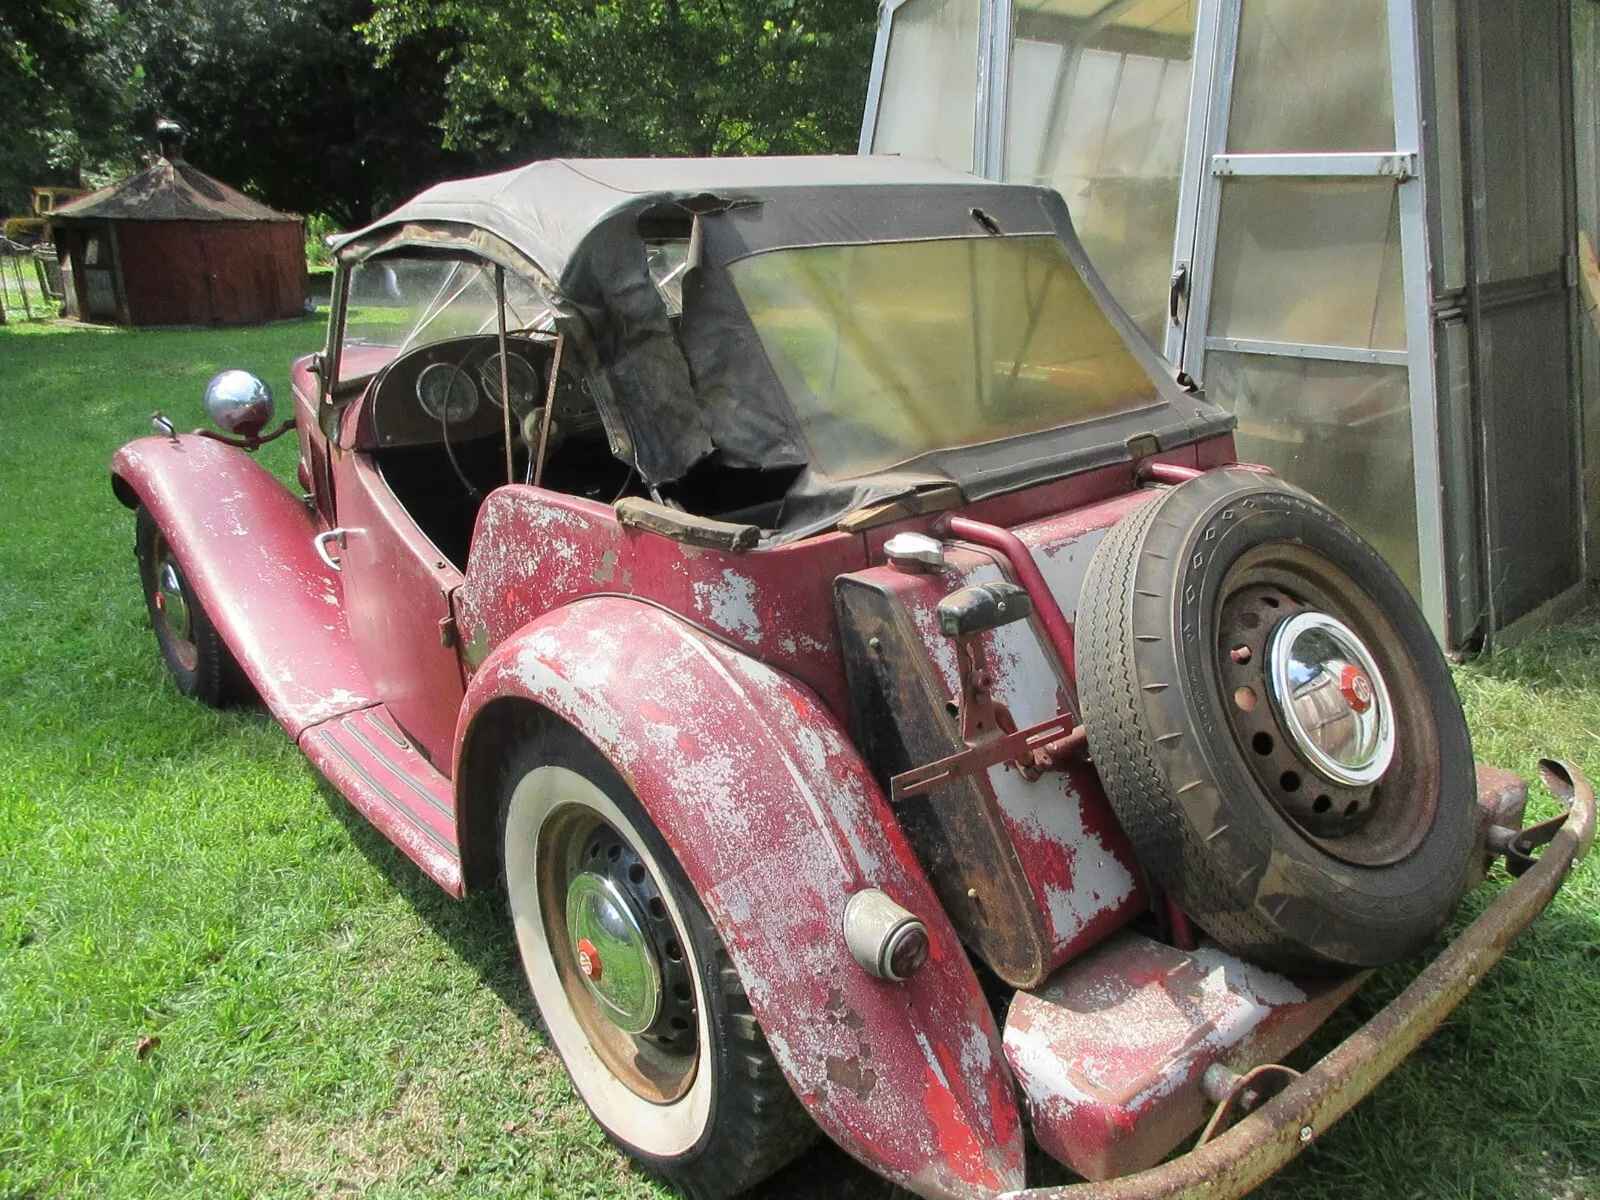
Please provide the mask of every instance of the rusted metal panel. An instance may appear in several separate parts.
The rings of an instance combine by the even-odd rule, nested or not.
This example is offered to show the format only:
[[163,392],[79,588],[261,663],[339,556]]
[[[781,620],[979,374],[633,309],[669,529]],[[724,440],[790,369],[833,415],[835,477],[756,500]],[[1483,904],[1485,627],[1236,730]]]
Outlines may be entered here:
[[835,533],[768,549],[731,553],[681,544],[655,532],[620,525],[611,506],[528,486],[512,485],[493,491],[480,511],[465,579],[457,601],[457,618],[469,666],[533,618],[582,596],[604,594],[640,595],[673,611],[818,691],[833,714],[848,722],[849,705],[832,604],[832,580],[837,574],[864,566],[864,544],[859,536]]
[[[987,1197],[1023,1184],[1022,1133],[994,1019],[957,938],[887,806],[840,724],[805,686],[659,609],[625,597],[583,599],[543,616],[502,644],[474,675],[463,714],[462,734],[485,702],[508,694],[534,699],[586,734],[627,779],[677,854],[729,950],[781,1068],[816,1121],[842,1146],[886,1176],[928,1196]],[[902,985],[872,978],[853,960],[843,937],[844,903],[865,886],[879,888],[926,922],[932,947],[928,963]]]
[[1571,804],[1569,816],[1536,865],[1509,887],[1384,1009],[1280,1093],[1222,1135],[1187,1154],[1140,1173],[1108,1181],[1030,1190],[1017,1195],[1032,1200],[1157,1200],[1202,1195],[1211,1200],[1229,1200],[1249,1193],[1302,1151],[1365,1096],[1427,1038],[1544,909],[1593,844],[1595,833],[1594,793],[1575,765],[1546,761],[1540,770],[1552,793]]
[[135,227],[118,229],[120,256],[119,273],[126,298],[129,323],[139,326],[206,325],[212,324],[212,308],[207,277],[208,270],[199,239],[201,226],[191,222],[141,222]]
[[126,444],[113,456],[110,466],[119,496],[127,503],[145,503],[183,564],[187,581],[265,703],[292,736],[335,715],[372,705],[378,698],[358,662],[348,633],[338,581],[316,557],[311,540],[318,530],[306,507],[249,455],[208,438],[186,435],[174,439],[147,437]]
[[335,467],[338,524],[348,530],[339,553],[345,615],[354,649],[373,687],[397,722],[416,740],[431,761],[449,775],[456,727],[465,688],[454,637],[441,637],[441,623],[451,619],[450,597],[462,576],[422,535],[366,455],[345,455]]
[[381,831],[451,895],[460,898],[465,892],[456,835],[454,800],[448,779],[425,759],[382,704],[333,718],[306,731],[299,740],[303,751],[322,774]]
[[[1028,987],[1144,910],[1148,906],[1136,860],[1088,764],[1079,759],[1030,782],[1009,762],[935,790],[905,806],[902,816],[963,937],[1007,982]],[[880,780],[961,749],[952,707],[960,693],[955,647],[938,629],[938,600],[957,588],[1006,578],[995,554],[957,543],[946,555],[946,566],[926,574],[910,574],[885,566],[854,573],[840,581],[841,603],[871,624],[854,635],[865,647],[852,656],[863,684],[882,696],[882,710],[859,734]],[[1018,622],[981,634],[995,699],[1006,706],[1019,729],[1035,726],[1069,709],[1057,660],[1032,622]],[[1018,527],[1063,610],[1074,613],[1083,575],[1070,573],[1074,563],[1086,563],[1104,529],[1147,496],[1136,494],[1090,506],[1081,513]],[[897,690],[894,677],[903,675],[907,686]]]
[[[992,791],[983,776],[968,775],[896,804],[897,816],[945,910],[965,943],[1006,982],[1028,985],[1048,975],[1051,953],[1049,933]],[[946,758],[962,749],[956,718],[947,709],[953,701],[948,682],[935,668],[921,632],[912,624],[899,592],[926,585],[912,576],[881,568],[843,576],[837,581],[839,616],[860,747],[882,786],[912,767]]]
[[1200,1126],[1211,1106],[1201,1087],[1202,1074],[1215,1063],[1239,1070],[1276,1060],[1306,1038],[1367,976],[1295,982],[1206,945],[1189,953],[1124,930],[1066,966],[1036,991],[1015,994],[1004,1030],[1005,1054],[1028,1101],[1032,1128],[1040,1147],[1088,1179],[1107,1179],[1153,1165]]

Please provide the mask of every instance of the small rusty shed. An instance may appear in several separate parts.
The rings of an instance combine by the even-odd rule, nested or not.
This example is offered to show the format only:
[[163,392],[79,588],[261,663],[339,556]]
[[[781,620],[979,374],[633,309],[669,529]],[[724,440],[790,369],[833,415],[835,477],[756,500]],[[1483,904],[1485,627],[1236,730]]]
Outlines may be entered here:
[[301,217],[275,211],[207,175],[182,159],[182,131],[163,123],[162,156],[146,169],[56,210],[53,216],[58,253],[70,262],[79,312],[85,320],[142,326],[185,325],[247,325],[304,314],[308,290]]

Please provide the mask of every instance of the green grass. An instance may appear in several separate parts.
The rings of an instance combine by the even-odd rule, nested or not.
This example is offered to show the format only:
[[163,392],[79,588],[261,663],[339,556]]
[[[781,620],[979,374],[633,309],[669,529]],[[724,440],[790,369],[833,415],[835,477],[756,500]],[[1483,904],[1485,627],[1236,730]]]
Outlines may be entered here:
[[[131,517],[111,497],[105,459],[162,407],[184,428],[199,423],[202,385],[216,369],[242,365],[266,377],[288,406],[287,362],[321,341],[320,324],[301,322],[250,331],[142,333],[10,327],[0,331],[0,1035],[0,1200],[52,1196],[664,1196],[604,1142],[543,1043],[495,896],[458,904],[443,896],[320,781],[272,720],[258,711],[211,712],[179,698],[156,657],[133,574]],[[1586,864],[1544,919],[1429,1043],[1364,1105],[1264,1191],[1271,1198],[1595,1196],[1600,1160],[1600,889]],[[1529,774],[1539,753],[1567,756],[1600,775],[1600,618],[1588,617],[1459,674],[1482,757]],[[785,1173],[768,1194],[816,1198],[887,1197],[892,1190],[826,1147]],[[1387,971],[1316,1039],[1325,1049],[1401,987],[1412,971]],[[295,458],[290,438],[263,455],[286,478]],[[1500,880],[1469,900],[1479,911]]]

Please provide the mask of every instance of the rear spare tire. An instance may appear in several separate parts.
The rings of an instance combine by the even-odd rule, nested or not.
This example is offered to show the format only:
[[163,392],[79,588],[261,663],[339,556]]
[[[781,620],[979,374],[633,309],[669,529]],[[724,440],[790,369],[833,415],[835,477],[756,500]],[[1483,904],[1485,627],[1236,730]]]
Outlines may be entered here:
[[1306,495],[1256,471],[1213,471],[1165,492],[1117,524],[1097,548],[1086,577],[1077,622],[1077,670],[1090,748],[1107,794],[1151,880],[1223,946],[1257,962],[1290,970],[1382,966],[1417,952],[1443,927],[1469,883],[1474,843],[1474,767],[1467,728],[1447,666],[1421,613],[1394,571],[1334,513]]

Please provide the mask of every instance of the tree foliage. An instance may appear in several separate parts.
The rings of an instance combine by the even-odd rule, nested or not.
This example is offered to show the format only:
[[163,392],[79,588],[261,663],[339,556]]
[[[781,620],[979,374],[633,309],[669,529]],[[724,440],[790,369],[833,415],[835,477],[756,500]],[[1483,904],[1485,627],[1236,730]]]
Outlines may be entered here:
[[0,7],[0,202],[25,209],[31,183],[101,183],[140,164],[158,116],[173,117],[189,129],[188,156],[202,168],[281,209],[330,215],[352,226],[442,177],[481,172],[548,154],[722,154],[845,151],[854,149],[871,50],[875,0],[26,0]]
[[377,0],[367,35],[390,55],[412,38],[447,37],[448,107],[443,124],[454,145],[492,145],[500,130],[531,113],[548,110],[572,120],[577,148],[593,154],[722,154],[838,152],[854,150],[870,61],[875,8],[872,0]]
[[[445,70],[438,47],[407,39],[389,48],[384,64],[356,28],[371,16],[370,0],[123,0],[138,35],[147,78],[132,115],[137,128],[150,129],[159,115],[175,118],[189,130],[187,155],[202,168],[282,209],[328,213],[347,228],[440,179],[498,166],[495,155],[443,147]],[[560,125],[544,112],[529,112],[526,120],[500,138],[505,152],[525,159],[563,149]]]
[[128,54],[120,14],[108,0],[31,0],[22,4],[0,6],[0,182],[0,206],[15,212],[27,212],[32,184],[78,182],[82,168],[119,157],[126,151],[121,119],[132,91],[138,86],[136,65]]

